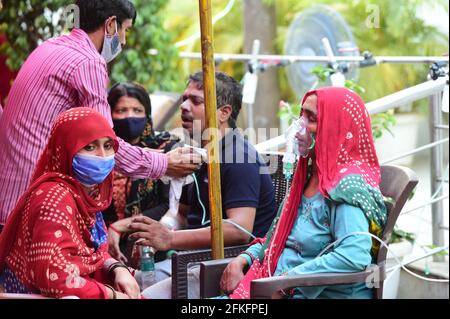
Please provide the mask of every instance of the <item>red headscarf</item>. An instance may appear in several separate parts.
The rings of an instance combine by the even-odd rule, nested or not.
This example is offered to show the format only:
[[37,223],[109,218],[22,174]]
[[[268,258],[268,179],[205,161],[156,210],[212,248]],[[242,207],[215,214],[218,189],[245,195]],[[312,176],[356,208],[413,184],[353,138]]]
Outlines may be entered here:
[[[317,95],[317,126],[315,150],[316,162],[319,178],[319,190],[323,196],[337,202],[344,202],[360,207],[359,203],[353,199],[352,194],[364,195],[364,200],[373,201],[374,210],[367,210],[361,207],[364,213],[369,220],[371,232],[378,234],[384,223],[386,218],[384,205],[378,187],[380,180],[380,169],[372,137],[370,116],[363,102],[359,96],[348,89],[335,87],[327,87],[309,92],[303,97],[302,105],[309,95]],[[249,298],[250,284],[253,279],[268,277],[274,273],[288,237],[296,219],[306,180],[308,159],[301,158],[298,162],[291,188],[281,214],[270,239],[270,243],[266,249],[262,263],[256,258],[242,282],[230,297],[235,298]],[[361,177],[360,182],[361,186],[356,183],[348,184],[346,179],[349,175]]]
[[[71,271],[74,275],[86,276],[100,268],[107,256],[107,245],[102,245],[96,250],[92,248],[90,230],[95,223],[95,214],[107,208],[111,202],[113,173],[109,175],[102,184],[98,185],[99,194],[94,199],[86,193],[80,183],[73,177],[72,162],[74,155],[85,146],[97,139],[107,137],[113,139],[114,151],[118,151],[118,142],[114,132],[105,118],[91,108],[81,107],[68,110],[60,115],[53,125],[49,141],[38,162],[29,187],[19,200],[15,208],[9,217],[0,237],[0,274],[4,269],[6,264],[27,287],[40,290],[43,294],[58,296],[65,295],[64,289],[52,289],[41,283],[66,278]],[[52,273],[48,273],[52,266]]]

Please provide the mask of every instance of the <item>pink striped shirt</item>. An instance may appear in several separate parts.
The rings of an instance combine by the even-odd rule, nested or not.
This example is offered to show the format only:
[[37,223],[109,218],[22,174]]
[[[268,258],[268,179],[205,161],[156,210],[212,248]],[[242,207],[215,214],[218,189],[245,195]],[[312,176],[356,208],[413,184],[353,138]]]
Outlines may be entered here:
[[[7,217],[28,185],[35,165],[48,140],[52,123],[59,114],[71,108],[83,106],[91,107],[105,116],[112,123],[110,107],[107,101],[107,93],[108,77],[106,63],[85,32],[79,29],[74,29],[71,34],[51,39],[45,42],[32,52],[22,67],[11,89],[0,123],[0,224],[4,224]],[[167,167],[167,157],[163,154],[146,151],[138,147],[134,147],[119,139],[120,148],[116,156],[116,169],[123,174],[140,178],[158,178],[165,174]]]

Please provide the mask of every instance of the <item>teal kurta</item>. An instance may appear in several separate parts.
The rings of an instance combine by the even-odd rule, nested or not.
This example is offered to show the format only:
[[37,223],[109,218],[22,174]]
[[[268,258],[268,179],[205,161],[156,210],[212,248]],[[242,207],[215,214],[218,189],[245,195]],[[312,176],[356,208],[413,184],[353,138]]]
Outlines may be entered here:
[[[371,251],[372,241],[369,235],[359,234],[347,235],[354,232],[368,232],[369,224],[361,209],[344,203],[336,206],[325,200],[322,194],[318,193],[311,198],[303,196],[298,215],[287,241],[286,247],[281,254],[274,276],[287,272],[288,275],[321,273],[330,272],[352,272],[361,271],[371,264],[372,260]],[[364,282],[356,284],[312,287],[296,288],[294,298],[373,298],[372,289],[367,288]],[[341,238],[345,238],[335,248],[316,258],[326,246]],[[258,256],[262,245],[256,244],[248,248],[247,252],[254,256]],[[246,254],[241,254],[250,262],[250,258]]]

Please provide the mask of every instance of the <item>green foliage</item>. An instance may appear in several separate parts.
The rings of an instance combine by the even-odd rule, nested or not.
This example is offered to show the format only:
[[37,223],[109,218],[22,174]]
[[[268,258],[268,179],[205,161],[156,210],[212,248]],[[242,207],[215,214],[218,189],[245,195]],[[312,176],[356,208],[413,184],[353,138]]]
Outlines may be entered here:
[[[440,256],[444,257],[449,255],[447,251],[443,250],[444,251],[440,251],[440,252],[435,254],[436,256]],[[433,244],[428,245],[422,246],[423,248],[427,248],[431,250],[438,248],[439,247]]]
[[[243,1],[236,0],[232,10],[225,16],[214,24],[214,49],[215,53],[241,53],[243,50],[244,34],[243,29]],[[167,6],[164,23],[165,29],[169,30],[175,35],[174,42],[175,43],[189,39],[200,32],[199,12],[198,1],[189,1],[171,0]],[[216,69],[227,73],[233,76],[237,79],[242,79],[247,67],[243,63],[239,63],[228,61],[223,61],[218,65],[216,65]],[[202,66],[200,60],[184,59],[177,60],[178,68],[178,77],[185,80],[190,73],[200,70]],[[179,51],[194,52],[201,52],[200,36],[191,42],[179,47]],[[225,8],[230,0],[214,0],[212,3],[212,12],[214,17]]]
[[[341,14],[349,24],[361,52],[368,50],[375,56],[423,56],[435,55],[439,56],[448,51],[448,35],[441,34],[435,27],[427,25],[418,13],[423,5],[441,10],[448,11],[448,0],[437,0],[432,2],[423,0],[401,0],[397,1],[379,0],[318,0],[313,3],[330,5]],[[426,80],[428,64],[383,64],[361,70],[358,84],[367,90],[361,94],[365,101],[371,101]],[[214,26],[215,38],[215,51],[222,53],[243,53],[243,33],[242,20],[243,8],[242,1],[236,1],[232,11]],[[188,38],[199,30],[198,13],[198,3],[194,1],[188,1],[170,0],[167,9],[166,28],[176,34],[176,41]],[[278,36],[276,40],[276,54],[283,54],[288,27],[298,13],[312,5],[312,1],[304,0],[262,0],[266,4],[275,4],[277,15],[277,24]],[[279,69],[280,84],[282,91],[282,100],[293,101],[297,99],[288,82],[284,69]],[[245,65],[240,62],[225,62],[220,65],[220,69],[240,78],[245,71]],[[378,6],[380,14],[380,23],[378,28],[371,28],[366,25],[366,21],[371,13],[368,9],[372,5]],[[180,68],[185,75],[199,68],[201,64],[197,61],[182,59]],[[229,0],[213,0],[213,16],[225,7]],[[197,40],[194,44],[183,47],[179,50],[200,52],[200,44]]]
[[345,80],[344,85],[347,88],[355,92],[360,95],[362,95],[366,91],[363,87],[359,85],[355,82],[351,80]]
[[312,67],[311,73],[316,75],[318,78],[320,82],[325,82],[331,75],[335,73],[334,69],[322,66],[323,65],[320,65],[313,68]]
[[391,130],[391,129],[396,123],[395,115],[393,110],[389,110],[389,111],[382,113],[378,113],[371,116],[372,124],[372,130],[373,138],[376,139],[381,138],[382,135],[384,130],[388,131],[392,136],[393,134]]
[[[166,5],[166,0],[154,0],[150,1],[142,0],[133,0],[137,10],[137,17],[136,22],[131,31],[127,36],[127,44],[123,52],[109,65],[112,82],[135,81],[143,84],[148,89],[152,91],[158,90],[173,91],[180,90],[184,82],[178,76],[175,62],[178,54],[177,50],[173,47],[171,34],[163,27],[163,22],[162,17],[159,13]],[[148,53],[150,49],[157,50],[158,54],[153,56]]]
[[[357,44],[361,52],[368,50],[375,56],[440,56],[448,51],[448,34],[442,34],[434,26],[427,25],[419,13],[423,7],[433,8],[448,12],[448,1],[444,0],[429,1],[421,0],[401,0],[397,1],[379,0],[318,0],[313,4],[323,4],[331,6],[343,16],[351,28]],[[425,81],[428,73],[429,64],[394,64],[390,63],[368,68],[361,69],[358,84],[367,89],[362,95],[364,101],[372,101],[381,97]],[[297,14],[311,5],[311,1],[301,0],[276,0],[278,18],[278,32],[277,47],[282,54],[286,38],[288,27]],[[283,71],[282,74],[281,85],[283,98],[289,100],[295,97],[289,86]],[[366,23],[372,12],[370,8],[379,8],[379,27],[369,27]]]
[[299,116],[301,109],[301,105],[297,103],[298,104],[292,104],[292,105],[286,102],[282,101],[281,103],[280,101],[280,109],[277,115],[281,120],[286,120],[288,121],[288,125],[291,125],[293,121],[297,119]]
[[[135,25],[127,36],[127,44],[123,51],[109,66],[111,79],[111,83],[119,81],[138,81],[150,90],[178,90],[184,82],[177,76],[175,61],[178,54],[171,44],[172,42],[171,34],[163,27],[162,18],[159,13],[166,6],[166,1],[162,0],[147,1],[143,0],[133,0],[138,13]],[[6,35],[9,41],[0,48],[0,52],[8,57],[7,62],[12,69],[18,70],[30,53],[42,42],[52,37],[60,35],[63,31],[64,23],[60,18],[64,7],[74,2],[70,0],[27,0],[23,1],[11,0],[3,0],[3,8],[0,12],[0,32]],[[156,49],[160,54],[153,56],[148,53],[149,49]]]
[[5,34],[9,41],[0,47],[0,53],[8,56],[7,63],[12,70],[18,70],[28,56],[41,42],[57,35],[61,33],[63,29],[63,20],[53,24],[65,6],[73,2],[69,0],[44,0],[40,1],[32,0],[19,1],[15,0],[2,0],[3,8],[0,12],[0,33]]
[[395,226],[392,233],[389,243],[397,243],[403,241],[401,240],[406,240],[412,243],[414,243],[416,239],[416,237],[414,233],[407,232],[399,229],[399,228]]

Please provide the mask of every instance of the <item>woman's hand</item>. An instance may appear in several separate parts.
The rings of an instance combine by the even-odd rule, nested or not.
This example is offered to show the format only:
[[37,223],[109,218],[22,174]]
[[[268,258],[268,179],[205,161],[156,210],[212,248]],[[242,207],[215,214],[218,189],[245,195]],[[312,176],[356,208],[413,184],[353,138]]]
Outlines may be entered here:
[[128,270],[123,267],[118,267],[114,269],[114,287],[120,292],[126,295],[131,299],[140,299],[140,289],[138,284],[134,277],[130,273]]
[[109,286],[107,287],[106,287],[108,298],[109,299],[130,299],[128,295],[125,294],[115,290],[112,290],[113,288]]
[[248,264],[247,260],[239,255],[231,261],[225,269],[221,278],[220,284],[220,288],[226,293],[230,293],[236,289],[242,280],[244,276],[244,269]]
[[124,254],[120,251],[120,247],[119,245],[121,236],[117,232],[110,228],[108,228],[108,251],[111,256],[116,259],[124,263],[127,263],[128,261]]

